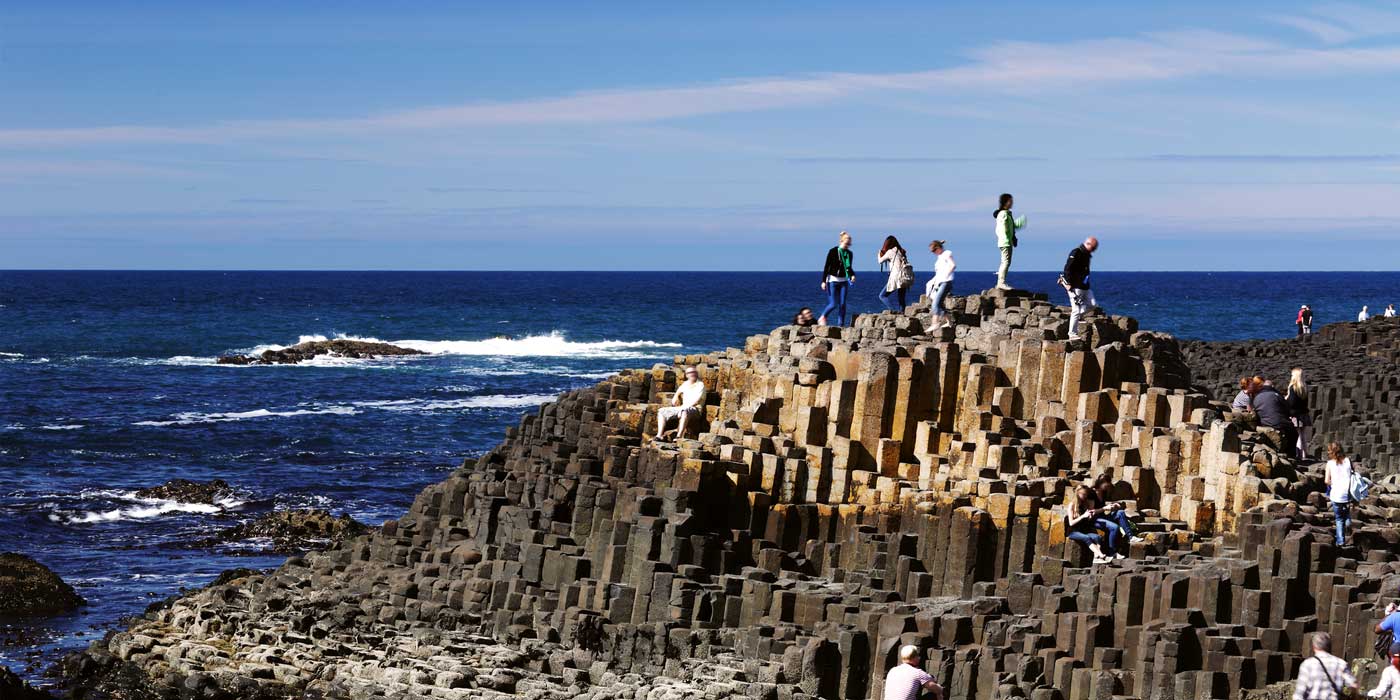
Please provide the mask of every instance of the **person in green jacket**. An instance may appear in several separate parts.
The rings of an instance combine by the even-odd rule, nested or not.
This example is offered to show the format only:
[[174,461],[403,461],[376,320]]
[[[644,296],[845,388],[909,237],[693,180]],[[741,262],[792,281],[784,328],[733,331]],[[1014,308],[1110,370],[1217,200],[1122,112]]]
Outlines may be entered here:
[[999,199],[999,207],[994,214],[995,220],[995,232],[1000,252],[1000,264],[997,275],[997,288],[1005,290],[1013,289],[1006,283],[1006,278],[1012,259],[1012,252],[1018,243],[1016,233],[1020,229],[1026,227],[1026,216],[1017,218],[1012,214],[1013,196],[1008,193],[1002,193]]

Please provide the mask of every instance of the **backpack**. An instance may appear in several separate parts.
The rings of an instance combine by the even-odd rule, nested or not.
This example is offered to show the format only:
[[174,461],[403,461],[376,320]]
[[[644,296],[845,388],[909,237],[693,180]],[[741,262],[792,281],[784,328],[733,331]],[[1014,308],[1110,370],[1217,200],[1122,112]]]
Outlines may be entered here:
[[1362,501],[1368,496],[1373,484],[1371,480],[1365,477],[1353,474],[1349,485],[1349,494],[1353,501],[1358,502]]
[[908,262],[906,255],[902,249],[894,262],[895,272],[895,289],[906,289],[912,286],[915,280],[914,271],[912,264]]

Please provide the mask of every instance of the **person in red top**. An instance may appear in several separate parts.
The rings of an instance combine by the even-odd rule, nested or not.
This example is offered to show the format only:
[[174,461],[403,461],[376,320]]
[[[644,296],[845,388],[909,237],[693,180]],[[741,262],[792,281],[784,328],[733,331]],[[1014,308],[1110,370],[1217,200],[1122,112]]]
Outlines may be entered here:
[[1304,333],[1304,315],[1307,310],[1307,306],[1303,304],[1300,308],[1296,318],[1297,334],[1300,338]]

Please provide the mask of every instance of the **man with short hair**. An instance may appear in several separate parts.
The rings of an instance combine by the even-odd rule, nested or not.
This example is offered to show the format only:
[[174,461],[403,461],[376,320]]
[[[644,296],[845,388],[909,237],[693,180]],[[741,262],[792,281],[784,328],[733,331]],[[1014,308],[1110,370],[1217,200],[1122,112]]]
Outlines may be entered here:
[[1301,334],[1306,335],[1311,334],[1311,330],[1313,319],[1313,313],[1308,305],[1304,304],[1300,314]]
[[1079,340],[1079,324],[1084,314],[1096,305],[1089,283],[1091,258],[1098,245],[1097,239],[1091,236],[1070,252],[1063,270],[1060,280],[1061,285],[1065,288],[1069,296],[1071,315],[1069,322],[1069,340]]
[[943,696],[942,688],[929,674],[919,667],[921,660],[921,652],[916,645],[905,645],[900,650],[900,663],[889,670],[885,679],[883,696],[883,700],[919,700],[923,691],[928,691],[934,700],[942,700]]
[[706,396],[706,387],[699,377],[696,367],[687,367],[684,371],[685,381],[678,387],[673,397],[672,406],[661,408],[658,412],[658,423],[656,435],[657,439],[664,439],[666,424],[672,419],[678,419],[677,437],[684,437],[689,418],[700,413],[703,409]]
[[1318,632],[1313,635],[1311,645],[1312,655],[1304,660],[1299,669],[1299,673],[1294,692],[1292,696],[1293,700],[1340,700],[1342,688],[1357,687],[1356,680],[1349,670],[1346,661],[1331,654],[1331,638],[1327,632]]

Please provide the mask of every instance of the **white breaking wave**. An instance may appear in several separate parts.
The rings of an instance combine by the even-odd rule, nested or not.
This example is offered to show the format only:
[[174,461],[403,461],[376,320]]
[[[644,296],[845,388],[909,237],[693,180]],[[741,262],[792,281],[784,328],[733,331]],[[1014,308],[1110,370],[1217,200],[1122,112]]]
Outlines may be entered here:
[[25,356],[21,353],[0,352],[0,358],[21,358]]
[[316,409],[297,409],[285,411],[274,411],[267,409],[259,409],[241,412],[207,413],[199,413],[191,412],[175,414],[172,420],[162,421],[140,421],[133,424],[141,426],[162,426],[225,422],[272,417],[287,417],[322,414],[352,415],[360,412],[356,409],[348,406],[329,406]]
[[433,411],[481,408],[515,408],[536,406],[556,398],[554,394],[526,394],[524,395],[494,395],[442,400],[408,399],[354,402],[355,406],[391,411],[410,412],[429,412]]
[[85,426],[81,424],[59,424],[55,425],[46,425],[40,426],[40,429],[45,430],[58,431],[75,430],[84,428]]
[[[481,340],[428,340],[408,339],[387,341],[376,338],[337,334],[334,339],[385,343],[417,350],[432,355],[493,356],[516,357],[567,357],[633,359],[658,356],[656,350],[666,348],[679,348],[682,344],[644,340],[608,340],[589,342],[568,340],[563,332],[555,331],[550,333],[519,338],[493,338]],[[281,350],[290,346],[271,344],[254,346],[245,353],[256,356],[268,350]],[[295,344],[331,340],[323,335],[301,335]]]
[[138,504],[130,507],[105,510],[85,511],[78,515],[69,516],[53,513],[48,516],[51,521],[72,524],[88,524],[149,519],[172,513],[214,514],[242,507],[245,502],[234,498],[221,499],[212,504],[196,503],[185,503],[163,499],[137,498],[133,492],[106,492],[117,498],[134,502]]

